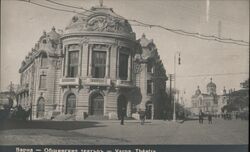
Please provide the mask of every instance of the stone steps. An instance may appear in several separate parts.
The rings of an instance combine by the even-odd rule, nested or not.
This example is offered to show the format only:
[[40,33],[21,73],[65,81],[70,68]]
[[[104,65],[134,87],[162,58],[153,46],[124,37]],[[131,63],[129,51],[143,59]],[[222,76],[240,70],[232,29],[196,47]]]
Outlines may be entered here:
[[65,114],[67,115],[64,114],[62,114],[57,116],[52,120],[57,121],[74,121],[75,119],[75,115],[71,115]]
[[97,115],[90,115],[84,120],[108,120],[108,116],[104,116],[100,115],[101,116]]

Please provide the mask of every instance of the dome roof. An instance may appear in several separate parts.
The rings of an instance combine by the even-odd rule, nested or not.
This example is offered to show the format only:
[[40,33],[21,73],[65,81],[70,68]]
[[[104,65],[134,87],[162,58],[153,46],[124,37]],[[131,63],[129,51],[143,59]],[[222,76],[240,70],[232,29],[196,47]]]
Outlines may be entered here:
[[40,42],[44,39],[48,38],[56,43],[58,43],[61,36],[58,32],[57,34],[55,27],[53,26],[50,32],[46,33],[46,31],[43,31],[43,34],[39,39]]
[[55,27],[52,27],[51,31],[48,33],[47,34],[50,39],[54,40],[58,40],[60,38],[60,34],[56,32],[56,31]]
[[141,38],[138,40],[142,47],[145,48],[149,48],[147,49],[143,49],[142,56],[143,60],[144,59],[156,58],[157,54],[157,50],[155,44],[154,44],[152,39],[147,39],[144,33]]
[[210,78],[211,82],[207,84],[207,87],[212,88],[216,88],[216,84],[212,82],[212,77],[211,80]]
[[198,85],[196,92],[195,90],[195,95],[200,95],[201,93],[201,89],[200,91],[199,87]]
[[110,33],[114,33],[123,34],[127,35],[134,34],[132,30],[131,26],[126,19],[116,14],[112,9],[113,8],[109,8],[102,6],[98,7],[92,7],[91,10],[76,14],[77,15],[73,16],[68,25],[65,29],[65,34],[74,33],[88,33],[97,32],[102,33],[100,32]]

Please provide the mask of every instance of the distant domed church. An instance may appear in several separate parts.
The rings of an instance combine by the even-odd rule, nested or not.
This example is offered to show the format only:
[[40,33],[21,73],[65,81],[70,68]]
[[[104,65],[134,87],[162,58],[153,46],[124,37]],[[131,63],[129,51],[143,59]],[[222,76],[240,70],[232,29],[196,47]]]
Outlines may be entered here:
[[197,89],[191,99],[192,104],[192,108],[191,109],[193,113],[198,114],[200,110],[201,111],[204,113],[220,114],[221,113],[221,109],[220,102],[221,95],[217,95],[216,90],[216,84],[212,82],[212,78],[210,79],[211,81],[207,84],[206,89],[207,87],[207,93],[202,93],[198,85]]
[[136,36],[129,23],[126,19],[118,15],[110,8],[102,6],[92,7],[90,11],[86,11],[75,15],[71,18],[69,25],[67,25],[64,32],[59,35],[54,26],[49,33],[44,32],[32,50],[28,54],[22,63],[19,70],[20,76],[20,86],[18,90],[17,101],[24,109],[32,108],[32,118],[37,119],[78,120],[82,120],[93,117],[116,119],[120,118],[122,108],[126,108],[126,116],[130,117],[140,109],[148,111],[148,119],[159,119],[164,108],[165,101],[160,100],[164,94],[167,80],[166,71],[158,54],[156,46],[153,41],[148,39],[143,35],[140,39],[136,40]]

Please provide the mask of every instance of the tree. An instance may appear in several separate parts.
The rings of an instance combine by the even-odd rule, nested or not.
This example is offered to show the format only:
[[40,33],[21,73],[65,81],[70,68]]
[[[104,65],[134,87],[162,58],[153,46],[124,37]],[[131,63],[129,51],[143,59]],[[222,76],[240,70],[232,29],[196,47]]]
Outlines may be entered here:
[[248,89],[240,89],[242,90],[235,91],[229,94],[228,93],[229,99],[229,103],[222,108],[222,111],[226,110],[228,112],[237,111],[241,111],[245,108],[249,107],[249,96]]

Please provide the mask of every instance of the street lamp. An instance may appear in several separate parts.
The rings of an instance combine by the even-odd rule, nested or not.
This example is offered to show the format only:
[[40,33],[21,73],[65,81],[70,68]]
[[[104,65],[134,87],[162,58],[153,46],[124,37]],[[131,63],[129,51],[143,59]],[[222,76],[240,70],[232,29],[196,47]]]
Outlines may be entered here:
[[174,88],[175,92],[174,97],[174,103],[173,116],[173,120],[175,123],[176,119],[176,108],[175,104],[176,100],[176,54],[178,54],[179,55],[178,60],[178,65],[180,65],[181,64],[180,59],[180,52],[176,51],[178,52],[175,52],[174,57],[174,78],[175,76],[174,84]]

